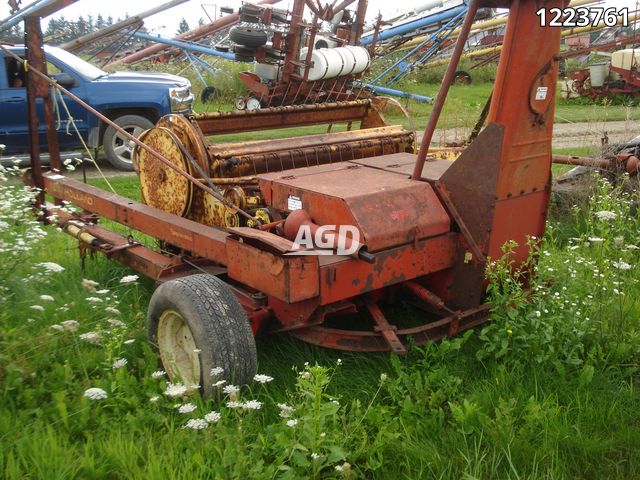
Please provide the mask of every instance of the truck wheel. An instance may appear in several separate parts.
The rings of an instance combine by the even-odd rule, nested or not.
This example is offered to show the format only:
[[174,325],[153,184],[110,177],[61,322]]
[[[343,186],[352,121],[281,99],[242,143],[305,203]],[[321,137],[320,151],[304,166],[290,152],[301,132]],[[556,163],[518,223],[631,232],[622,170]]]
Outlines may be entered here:
[[[106,156],[109,162],[116,168],[122,170],[129,171],[133,171],[132,155],[134,144],[127,138],[111,126],[107,126],[103,138],[103,145]],[[155,126],[151,121],[144,117],[137,115],[123,115],[115,119],[114,122],[130,134],[137,138],[145,131]]]
[[452,84],[459,85],[470,85],[472,82],[472,78],[471,74],[465,71],[461,70],[455,72],[454,75],[453,79]]
[[267,43],[267,36],[266,31],[235,27],[229,32],[229,39],[235,43],[246,47],[253,48],[261,47]]
[[[182,382],[186,385],[199,385],[204,396],[213,396],[218,390],[211,385],[221,379],[240,385],[249,383],[256,373],[257,361],[255,341],[245,312],[229,287],[220,279],[212,275],[197,274],[166,282],[158,287],[151,298],[148,313],[148,333],[151,344],[157,345],[163,366],[172,382]],[[210,371],[219,366],[224,370],[220,376],[210,377]]]

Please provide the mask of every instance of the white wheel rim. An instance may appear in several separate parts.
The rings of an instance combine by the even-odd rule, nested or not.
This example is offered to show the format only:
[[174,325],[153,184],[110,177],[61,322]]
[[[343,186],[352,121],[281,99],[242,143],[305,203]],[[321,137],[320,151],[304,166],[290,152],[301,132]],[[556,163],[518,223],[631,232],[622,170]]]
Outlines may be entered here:
[[[130,164],[132,161],[132,154],[135,144],[121,133],[118,131],[113,137],[111,144],[113,152],[117,155],[118,159],[124,163]],[[126,132],[137,138],[144,132],[144,128],[137,126],[129,126],[131,125],[122,127]]]
[[169,378],[173,381],[181,381],[188,385],[198,385],[201,377],[201,370],[197,347],[192,334],[182,315],[173,310],[166,310],[161,314],[158,325],[158,333],[157,337],[161,360]]
[[261,107],[260,101],[256,98],[252,97],[247,100],[246,105],[246,109],[250,111],[254,111],[260,109]]

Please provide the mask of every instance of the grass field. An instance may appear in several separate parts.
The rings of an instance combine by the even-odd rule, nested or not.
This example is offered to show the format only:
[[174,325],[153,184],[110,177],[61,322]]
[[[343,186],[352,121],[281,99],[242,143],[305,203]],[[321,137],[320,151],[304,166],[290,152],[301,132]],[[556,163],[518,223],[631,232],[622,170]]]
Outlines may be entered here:
[[[0,477],[10,479],[301,479],[312,478],[357,479],[640,479],[640,298],[638,262],[640,255],[638,200],[602,182],[588,202],[577,206],[553,204],[531,291],[523,291],[516,280],[521,273],[502,261],[488,270],[493,322],[453,339],[412,349],[407,356],[337,352],[306,345],[284,334],[257,338],[259,372],[265,375],[235,394],[232,389],[210,400],[169,387],[146,337],[146,307],[154,288],[151,281],[129,277],[135,273],[101,256],[80,261],[77,242],[49,227],[41,229],[31,216],[29,200],[5,171],[0,175],[0,362]],[[481,85],[455,88],[444,114],[451,126],[465,126],[473,112],[480,110],[491,86]],[[630,114],[624,108],[559,105],[559,113],[575,119]],[[421,313],[401,301],[384,308],[391,322],[417,322]],[[116,191],[135,200],[140,198],[135,177],[109,179]],[[104,188],[103,179],[90,182]]]

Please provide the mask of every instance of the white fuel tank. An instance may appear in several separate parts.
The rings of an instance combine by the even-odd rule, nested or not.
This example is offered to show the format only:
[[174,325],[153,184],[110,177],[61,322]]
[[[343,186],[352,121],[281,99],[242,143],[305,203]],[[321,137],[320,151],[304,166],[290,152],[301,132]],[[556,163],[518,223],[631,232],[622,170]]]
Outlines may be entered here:
[[[308,80],[311,81],[323,80],[345,75],[356,74],[361,73],[369,67],[371,61],[369,53],[365,48],[357,46],[347,46],[345,47],[314,49],[311,56],[312,65],[309,70]],[[300,59],[306,58],[307,49],[302,49]]]
[[631,70],[632,66],[635,66],[636,68],[640,68],[640,49],[624,49],[612,53],[611,58],[611,63],[612,67],[618,68],[626,70]]

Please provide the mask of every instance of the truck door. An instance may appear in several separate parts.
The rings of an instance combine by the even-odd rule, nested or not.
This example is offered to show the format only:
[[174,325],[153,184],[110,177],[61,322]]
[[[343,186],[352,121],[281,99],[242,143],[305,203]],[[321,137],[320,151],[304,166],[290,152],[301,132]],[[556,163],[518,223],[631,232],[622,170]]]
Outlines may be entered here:
[[19,82],[24,75],[16,60],[5,57],[3,53],[0,59],[0,142],[6,146],[5,153],[27,152],[29,143],[26,94],[26,88]]

